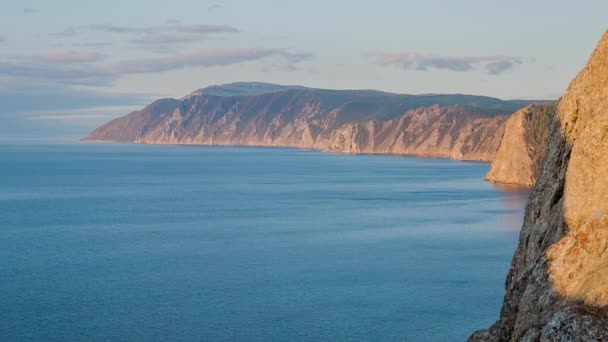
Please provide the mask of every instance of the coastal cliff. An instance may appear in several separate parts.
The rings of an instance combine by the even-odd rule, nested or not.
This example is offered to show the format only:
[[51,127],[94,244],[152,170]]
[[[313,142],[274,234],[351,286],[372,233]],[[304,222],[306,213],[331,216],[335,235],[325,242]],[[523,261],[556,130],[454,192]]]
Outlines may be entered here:
[[419,108],[409,111],[397,118],[386,121],[369,121],[350,124],[342,126],[330,132],[328,137],[324,137],[315,144],[315,148],[335,152],[358,153],[374,153],[427,156],[466,160],[488,161],[492,160],[499,146],[504,130],[504,124],[506,116],[485,117],[477,114],[472,109],[459,106],[443,106],[435,105],[430,107]]
[[491,182],[531,187],[538,177],[549,133],[549,126],[552,119],[555,115],[556,104],[537,104],[528,106],[511,115],[505,124],[505,132],[498,150],[491,164],[491,168],[485,179]]
[[[464,160],[492,161],[499,147],[508,115],[529,103],[524,101],[505,101],[487,97],[463,95],[404,95],[370,91],[341,91],[267,85],[255,87],[243,84],[218,86],[201,89],[179,100],[171,99],[158,100],[144,109],[114,120],[94,130],[83,141],[114,141],[153,144],[185,144],[296,147],[346,153],[376,153],[440,157]],[[251,95],[243,94],[251,90]]]
[[540,174],[529,199],[517,249],[506,282],[506,293],[499,320],[489,329],[478,332],[471,336],[470,341],[595,341],[608,340],[608,209],[608,104],[608,31],[606,31],[585,67],[572,82],[558,105],[557,113],[550,124],[550,132]]

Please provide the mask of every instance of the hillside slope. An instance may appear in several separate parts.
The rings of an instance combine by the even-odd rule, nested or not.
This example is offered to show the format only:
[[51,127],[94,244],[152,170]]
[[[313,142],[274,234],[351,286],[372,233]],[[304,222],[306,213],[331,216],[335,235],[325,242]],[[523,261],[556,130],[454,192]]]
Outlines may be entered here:
[[[503,133],[506,116],[526,104],[519,101],[507,101],[481,96],[457,95],[403,95],[372,91],[277,88],[271,85],[248,87],[239,85],[200,90],[180,100],[166,99],[157,101],[144,109],[114,120],[96,129],[83,139],[87,141],[115,141],[154,144],[192,144],[215,145],[277,146],[307,148],[346,153],[386,153],[445,157],[459,159],[491,161],[498,148]],[[244,89],[253,89],[254,95],[225,96],[211,95],[218,92],[233,91],[240,92]],[[258,91],[269,91],[259,95]]]

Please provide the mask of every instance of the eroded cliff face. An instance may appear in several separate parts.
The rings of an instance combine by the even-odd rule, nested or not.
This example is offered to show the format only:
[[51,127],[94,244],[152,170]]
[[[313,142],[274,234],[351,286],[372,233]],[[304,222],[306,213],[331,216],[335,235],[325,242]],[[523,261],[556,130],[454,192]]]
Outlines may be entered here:
[[491,182],[497,183],[519,185],[527,187],[531,187],[538,177],[549,133],[549,125],[555,113],[555,104],[544,104],[542,105],[529,105],[510,116],[505,125],[505,132],[499,149],[492,163],[491,168],[485,179]]
[[318,105],[311,103],[302,105],[295,118],[287,118],[280,114],[272,119],[262,116],[245,122],[242,116],[234,110],[217,120],[204,121],[204,117],[195,113],[182,113],[177,109],[171,117],[152,127],[148,127],[145,133],[135,139],[135,143],[158,144],[189,144],[294,147],[345,153],[377,153],[428,156],[470,160],[489,161],[494,157],[500,143],[504,128],[505,116],[485,117],[475,116],[470,109],[460,106],[443,106],[437,105],[410,110],[398,118],[385,121],[372,120],[340,125],[340,113],[334,110],[323,116],[317,115],[321,110]]
[[585,67],[573,81],[560,102],[557,116],[552,120],[549,139],[540,175],[528,203],[519,242],[506,282],[506,293],[500,318],[490,329],[473,334],[470,341],[595,341],[608,340],[608,99],[608,30]]
[[475,115],[471,110],[461,106],[435,106],[410,110],[398,118],[386,121],[369,121],[345,125],[331,132],[316,143],[315,147],[324,150],[335,152],[396,154],[426,156],[468,160],[489,161],[494,158],[503,134],[506,116],[486,117]]
[[[216,96],[203,93],[192,95],[181,100],[159,100],[143,110],[112,121],[96,129],[83,140],[102,141],[119,141],[152,144],[188,144],[298,147],[345,153],[381,153],[440,157],[471,160],[488,161],[492,160],[500,144],[504,129],[504,123],[511,108],[520,108],[523,104],[482,97],[455,95],[436,95],[422,96],[400,95],[365,91],[288,90],[253,96]],[[473,107],[481,104],[483,108]]]

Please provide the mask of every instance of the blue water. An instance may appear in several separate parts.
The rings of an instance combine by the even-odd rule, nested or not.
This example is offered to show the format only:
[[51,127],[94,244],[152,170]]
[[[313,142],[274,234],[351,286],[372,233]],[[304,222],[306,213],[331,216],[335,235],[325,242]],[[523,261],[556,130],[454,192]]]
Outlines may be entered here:
[[487,164],[390,156],[344,155],[289,149],[98,144],[6,144],[0,145],[0,335],[1,341],[434,341],[463,340],[473,331],[491,324],[498,316],[503,294],[503,284],[522,219],[526,193],[500,190],[482,180]]

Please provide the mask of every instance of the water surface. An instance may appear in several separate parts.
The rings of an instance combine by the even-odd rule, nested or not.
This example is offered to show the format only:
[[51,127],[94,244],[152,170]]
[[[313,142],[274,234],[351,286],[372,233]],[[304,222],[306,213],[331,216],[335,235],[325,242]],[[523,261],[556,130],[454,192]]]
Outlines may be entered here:
[[1,144],[0,151],[0,334],[3,341],[161,341],[440,341],[465,339],[472,331],[487,326],[496,319],[502,302],[504,280],[516,243],[527,193],[500,190],[482,180],[487,164],[390,156],[344,155],[289,149],[101,144]]

